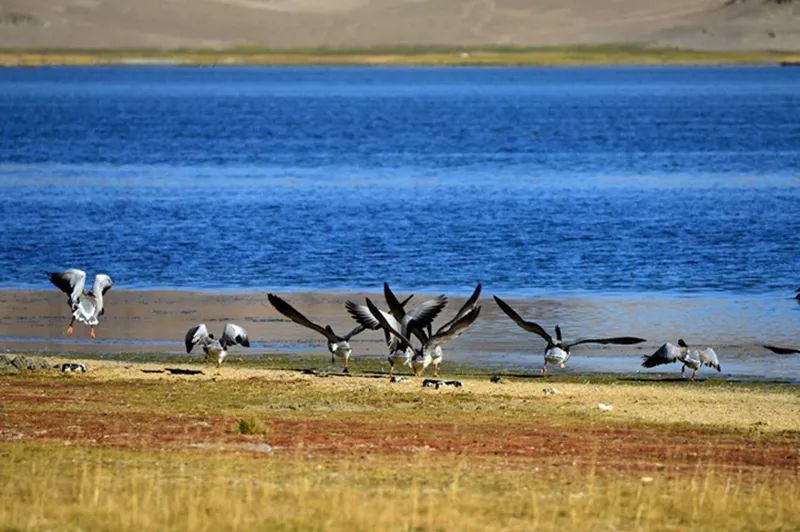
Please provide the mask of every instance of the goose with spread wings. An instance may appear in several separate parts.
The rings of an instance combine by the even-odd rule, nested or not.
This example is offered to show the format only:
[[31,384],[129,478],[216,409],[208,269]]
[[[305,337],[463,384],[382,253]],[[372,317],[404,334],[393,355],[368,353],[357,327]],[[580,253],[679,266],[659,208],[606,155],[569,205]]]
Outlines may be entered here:
[[[478,283],[472,294],[465,302],[452,319],[439,328],[439,330],[443,330],[449,327],[454,323],[468,314],[474,309],[479,307],[478,303],[482,287],[480,282]],[[443,360],[443,352],[441,344],[436,346],[431,354],[432,357],[430,363],[433,366],[434,376],[438,376],[439,368]]]
[[698,369],[704,365],[711,367],[720,372],[721,368],[717,355],[713,349],[709,347],[698,349],[691,349],[682,338],[678,340],[677,346],[668,342],[664,344],[655,352],[651,355],[643,357],[642,367],[649,368],[678,361],[682,362],[681,373],[684,377],[686,366],[693,370],[692,374],[689,378],[690,381],[694,381]]
[[447,324],[429,336],[423,331],[420,348],[412,347],[411,339],[392,326],[368,297],[366,301],[369,309],[384,329],[388,331],[400,340],[402,349],[408,348],[413,351],[411,364],[416,376],[420,376],[432,361],[436,348],[461,335],[474,323],[480,312],[480,306],[476,306],[458,319]]
[[[399,339],[384,329],[385,341],[389,351],[387,358],[390,365],[390,375],[393,375],[395,365],[399,362],[403,365],[411,366],[411,360],[413,356],[413,350],[406,346],[401,348]],[[356,322],[371,330],[378,330],[382,328],[378,320],[374,318],[366,305],[360,305],[354,302],[348,300],[345,305],[349,314],[353,317]],[[401,330],[401,326],[391,313],[379,310],[392,326]],[[401,303],[404,307],[413,296],[412,294]]]
[[68,303],[72,312],[72,318],[65,333],[69,336],[73,334],[75,320],[90,326],[90,338],[96,338],[96,328],[99,323],[99,317],[104,314],[104,296],[113,285],[113,281],[108,274],[97,274],[91,290],[84,290],[86,278],[86,273],[82,270],[72,268],[62,272],[45,272],[53,284],[68,295]]
[[570,342],[563,341],[560,326],[555,327],[556,338],[552,337],[537,323],[525,320],[504,301],[498,297],[494,296],[496,303],[518,326],[543,338],[547,343],[544,355],[544,365],[541,371],[545,376],[548,372],[548,364],[554,364],[563,369],[571,355],[571,348],[577,345],[589,343],[631,345],[647,341],[644,339],[630,336],[605,338],[583,338]]
[[216,359],[217,368],[219,368],[226,357],[228,348],[234,345],[240,345],[244,347],[250,347],[250,343],[246,330],[240,326],[232,323],[227,323],[224,328],[221,338],[217,340],[214,335],[209,333],[206,324],[202,323],[189,329],[185,337],[185,345],[187,354],[191,352],[194,347],[198,345],[202,346],[204,353],[204,360],[208,360],[210,356]]
[[270,303],[282,314],[294,322],[315,331],[324,336],[327,340],[327,347],[331,355],[331,362],[334,363],[337,357],[344,358],[344,372],[349,374],[349,362],[352,351],[349,340],[366,329],[363,325],[359,325],[344,336],[340,336],[335,333],[330,325],[321,326],[311,321],[287,302],[278,296],[270,293],[268,296]]
[[402,329],[399,331],[409,337],[413,335],[423,341],[421,334],[426,328],[428,332],[427,337],[431,334],[432,322],[446,305],[448,300],[443,294],[430,300],[425,301],[417,305],[410,311],[406,312],[402,303],[400,302],[387,283],[385,281],[384,286],[384,296],[389,308],[391,314],[400,324]]
[[[361,305],[349,300],[345,304],[347,311],[355,321],[367,329],[374,330],[378,330],[382,329],[379,322],[374,318],[366,305]],[[384,331],[386,344],[391,353],[395,350],[399,342],[399,340],[387,331]],[[401,325],[394,317],[391,313],[381,310],[381,312],[384,316],[393,326],[399,330],[401,329]],[[404,306],[409,302],[413,295],[409,295],[401,304]]]
[[[391,293],[392,303],[395,307],[397,313],[389,312],[377,309],[391,328],[400,332],[404,337],[418,336],[424,334],[424,330],[445,306],[447,302],[446,297],[442,295],[430,300],[423,301],[406,313],[404,308],[410,297],[400,303]],[[359,305],[351,301],[346,301],[346,308],[356,322],[368,329],[374,330],[383,329],[387,346],[389,350],[388,360],[390,365],[390,374],[393,374],[395,365],[400,362],[411,367],[414,351],[382,325],[366,305]],[[388,291],[388,283],[383,286]],[[399,320],[396,315],[401,316]]]

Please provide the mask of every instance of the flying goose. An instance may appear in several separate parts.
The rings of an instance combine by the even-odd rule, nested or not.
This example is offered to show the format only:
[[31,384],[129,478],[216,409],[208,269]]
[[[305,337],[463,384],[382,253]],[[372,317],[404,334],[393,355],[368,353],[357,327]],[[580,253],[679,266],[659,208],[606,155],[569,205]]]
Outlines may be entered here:
[[800,354],[800,349],[791,348],[775,346],[771,345],[763,345],[763,347],[777,354]]
[[[440,331],[445,329],[452,325],[452,324],[466,315],[474,309],[479,307],[478,302],[482,288],[481,283],[478,283],[472,294],[462,306],[452,319],[439,328]],[[434,377],[438,376],[438,371],[443,359],[443,353],[441,345],[437,345],[433,350],[431,363],[434,369]]]
[[[347,311],[355,321],[367,329],[374,330],[378,330],[382,328],[378,320],[374,318],[366,305],[361,305],[349,300],[345,304]],[[399,340],[387,331],[384,331],[386,345],[392,353],[396,348]],[[384,316],[393,326],[399,330],[401,326],[391,313],[381,310],[381,312]],[[414,295],[409,295],[401,304],[405,306]]]
[[541,326],[536,323],[524,320],[505,302],[495,295],[494,299],[500,308],[519,326],[525,330],[541,336],[547,343],[544,355],[544,365],[541,371],[545,376],[548,372],[547,368],[548,364],[556,364],[563,369],[571,355],[570,350],[576,345],[588,343],[631,345],[647,341],[637,337],[587,338],[583,338],[570,342],[563,342],[560,326],[555,325],[556,338],[551,337]]
[[235,324],[227,323],[224,328],[222,336],[219,340],[215,339],[214,335],[209,333],[204,322],[198,325],[189,329],[185,337],[186,353],[191,353],[192,349],[198,344],[202,345],[204,353],[204,360],[208,360],[209,356],[216,358],[217,368],[219,368],[227,355],[227,349],[232,346],[238,344],[246,347],[250,347],[249,339],[245,329]]
[[[413,334],[419,336],[424,334],[424,330],[437,315],[446,304],[447,300],[443,295],[431,300],[425,301],[417,305],[410,311],[406,313],[404,308],[410,297],[402,302],[398,301],[391,292],[386,283],[383,288],[391,294],[392,303],[397,310],[397,304],[402,311],[398,310],[397,315],[401,316],[400,321],[396,318],[394,313],[377,309],[391,328],[400,332],[404,337],[409,337]],[[395,365],[399,362],[403,365],[411,366],[414,351],[386,328],[382,326],[381,322],[377,319],[366,305],[359,305],[351,301],[346,301],[346,308],[355,321],[364,327],[373,330],[383,329],[387,346],[389,350],[388,360],[390,365],[390,375],[393,375]]]
[[427,327],[428,333],[428,337],[431,333],[431,323],[438,315],[447,303],[447,298],[443,295],[438,296],[433,299],[425,301],[417,305],[410,311],[406,314],[403,304],[399,301],[386,282],[384,284],[384,296],[391,312],[395,319],[400,323],[401,327],[398,331],[409,337],[413,334],[423,341],[421,334]]
[[336,357],[344,358],[344,373],[349,373],[349,361],[352,351],[349,341],[352,337],[366,329],[363,325],[359,325],[344,336],[337,336],[329,324],[323,327],[311,321],[284,300],[276,295],[270,293],[268,296],[270,303],[282,314],[294,322],[311,329],[325,336],[327,340],[327,347],[331,355],[331,363],[335,362]]
[[367,297],[366,301],[369,309],[384,329],[388,331],[400,340],[402,349],[410,349],[413,353],[411,364],[416,376],[420,376],[428,366],[432,363],[436,349],[445,343],[459,336],[468,329],[477,318],[480,312],[480,306],[475,307],[455,321],[448,324],[429,336],[422,332],[423,339],[420,348],[414,348],[409,338],[390,325],[378,308]]
[[678,361],[682,362],[681,373],[682,377],[687,366],[693,370],[692,374],[689,378],[690,381],[694,381],[697,370],[703,365],[715,368],[719,372],[722,370],[717,356],[715,352],[712,348],[696,349],[690,349],[683,339],[678,339],[678,347],[668,342],[664,344],[654,353],[648,356],[643,356],[642,367],[649,368]]
[[[408,347],[401,347],[398,339],[388,331],[384,330],[386,344],[389,349],[389,354],[387,358],[390,365],[390,376],[393,375],[395,365],[399,362],[403,365],[411,366],[411,360],[413,356],[413,351]],[[364,326],[368,329],[375,330],[382,329],[379,321],[374,318],[366,305],[360,305],[348,300],[345,305],[350,315],[360,324]],[[394,327],[400,330],[401,326],[391,313],[380,310],[386,320]],[[404,307],[413,296],[408,297],[401,303]]]
[[45,272],[53,284],[68,295],[68,303],[72,312],[72,318],[65,333],[69,336],[73,335],[75,319],[90,326],[90,335],[92,339],[96,338],[96,327],[99,322],[99,317],[104,314],[104,295],[114,285],[111,277],[106,274],[96,274],[92,289],[88,291],[84,290],[86,277],[86,273],[78,269],[69,269],[62,272]]

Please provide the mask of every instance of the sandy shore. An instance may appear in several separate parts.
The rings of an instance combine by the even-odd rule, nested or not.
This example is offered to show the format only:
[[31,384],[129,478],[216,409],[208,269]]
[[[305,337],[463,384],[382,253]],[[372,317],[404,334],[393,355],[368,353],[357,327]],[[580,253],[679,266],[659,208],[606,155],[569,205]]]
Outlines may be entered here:
[[[107,297],[107,308],[98,330],[98,341],[90,340],[88,327],[79,326],[71,339],[64,334],[70,313],[62,293],[55,290],[0,290],[0,348],[9,351],[39,351],[51,353],[184,353],[183,338],[188,328],[202,322],[218,334],[227,321],[246,327],[253,345],[250,350],[236,349],[230,356],[327,354],[322,337],[283,318],[267,301],[266,293],[219,293],[176,291],[111,291]],[[590,335],[637,335],[649,340],[639,346],[614,346],[588,345],[575,348],[570,365],[575,371],[639,371],[638,355],[651,352],[666,340],[675,342],[678,336],[700,338],[714,346],[723,358],[723,368],[770,377],[800,378],[797,357],[782,357],[780,365],[762,363],[774,359],[759,346],[766,339],[774,343],[792,343],[792,337],[777,337],[760,322],[745,324],[752,317],[735,302],[724,300],[680,300],[655,302],[625,298],[597,299],[575,297],[562,299],[532,298],[509,301],[524,315],[550,327],[559,322],[567,338]],[[481,317],[470,331],[447,346],[446,360],[503,368],[534,369],[541,365],[542,340],[517,328],[495,305],[490,294],[484,293]],[[346,300],[363,301],[366,296],[382,302],[381,294],[355,293],[300,292],[282,294],[311,319],[331,326],[342,335],[355,325],[343,307]],[[353,341],[354,357],[384,357],[386,352],[380,332],[367,331]],[[465,298],[451,298],[439,321],[450,319]],[[791,324],[771,322],[771,326],[792,334]],[[667,367],[665,372],[677,372],[679,368]],[[766,322],[774,318],[767,314],[761,317]],[[416,294],[417,302],[426,294]],[[768,336],[760,339],[759,330]],[[755,308],[753,316],[762,314]]]

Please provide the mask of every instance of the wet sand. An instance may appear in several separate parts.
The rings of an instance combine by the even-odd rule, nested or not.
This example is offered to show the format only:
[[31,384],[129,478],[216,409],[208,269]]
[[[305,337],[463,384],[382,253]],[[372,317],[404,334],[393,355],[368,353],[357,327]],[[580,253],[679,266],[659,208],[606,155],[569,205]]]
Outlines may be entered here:
[[[800,306],[790,299],[765,302],[727,298],[564,297],[560,299],[533,297],[522,299],[506,298],[524,316],[550,328],[559,322],[567,339],[590,335],[637,335],[649,340],[638,346],[583,345],[575,348],[567,371],[585,372],[597,371],[659,373],[639,367],[639,355],[652,352],[664,341],[676,342],[678,335],[714,346],[722,361],[724,378],[759,377],[800,381],[800,357],[772,355],[759,346],[763,343],[796,345]],[[98,340],[90,340],[88,327],[79,325],[71,339],[64,334],[70,316],[64,295],[56,290],[0,290],[0,350],[19,352],[115,354],[124,353],[184,353],[183,340],[186,330],[199,323],[206,323],[212,333],[219,334],[226,321],[245,326],[253,343],[251,349],[233,348],[231,357],[270,355],[327,355],[322,336],[287,320],[268,304],[266,293],[219,293],[176,291],[138,291],[112,290],[107,296],[106,311],[98,328]],[[532,370],[541,367],[544,342],[514,325],[491,300],[491,292],[483,291],[481,318],[467,333],[446,346],[445,361],[473,364],[493,369]],[[359,293],[296,292],[281,294],[316,323],[331,325],[337,333],[344,334],[356,325],[343,308],[346,299],[363,302],[365,295],[382,302],[382,294]],[[353,340],[354,360],[363,357],[381,358],[386,355],[381,332],[367,331]],[[453,296],[437,322],[448,321],[465,299]],[[663,366],[663,373],[678,373],[679,366]],[[715,376],[710,369],[702,368],[700,375]],[[427,295],[416,294],[414,301],[419,301]]]

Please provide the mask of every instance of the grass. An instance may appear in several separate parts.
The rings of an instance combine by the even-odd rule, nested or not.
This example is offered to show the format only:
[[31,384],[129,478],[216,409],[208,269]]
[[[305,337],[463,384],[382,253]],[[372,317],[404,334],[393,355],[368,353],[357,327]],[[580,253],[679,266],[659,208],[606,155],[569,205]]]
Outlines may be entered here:
[[239,420],[238,427],[239,433],[245,435],[262,435],[267,433],[267,429],[263,422],[254,416],[249,416]]
[[140,453],[66,447],[1,445],[0,450],[0,522],[8,529],[99,529],[118,530],[157,529],[228,530],[234,529],[305,530],[550,530],[561,529],[792,530],[799,526],[800,483],[792,478],[767,478],[742,474],[723,474],[699,468],[682,476],[606,474],[569,467],[551,471],[490,458],[477,463],[467,459],[445,460],[431,454],[384,457],[366,456],[357,460],[327,459],[299,456],[281,457],[188,453]]
[[465,66],[498,65],[629,65],[694,64],[771,64],[800,60],[798,53],[766,50],[759,51],[715,52],[614,43],[602,45],[585,46],[528,47],[486,46],[467,47],[449,46],[391,46],[368,48],[324,48],[274,49],[254,47],[240,47],[222,50],[203,50],[181,49],[168,50],[148,49],[97,50],[87,49],[39,49],[0,49],[0,65],[10,66],[82,65],[135,64],[139,63],[194,65],[395,65],[460,65]]
[[[323,378],[265,366],[290,364],[281,359],[224,365],[220,374],[181,377],[140,372],[154,364],[91,360],[87,374],[29,373],[0,378],[0,529],[23,530],[63,529],[476,530],[632,529],[643,530],[796,530],[800,525],[800,395],[793,386],[744,383],[631,382],[598,375],[588,384],[577,377],[542,380],[513,376],[504,384],[492,384],[477,369],[459,368],[464,389],[423,390],[418,380],[397,385],[371,375]],[[613,403],[613,412],[602,413],[595,407],[598,401]],[[557,395],[543,395],[543,386],[555,386]]]

